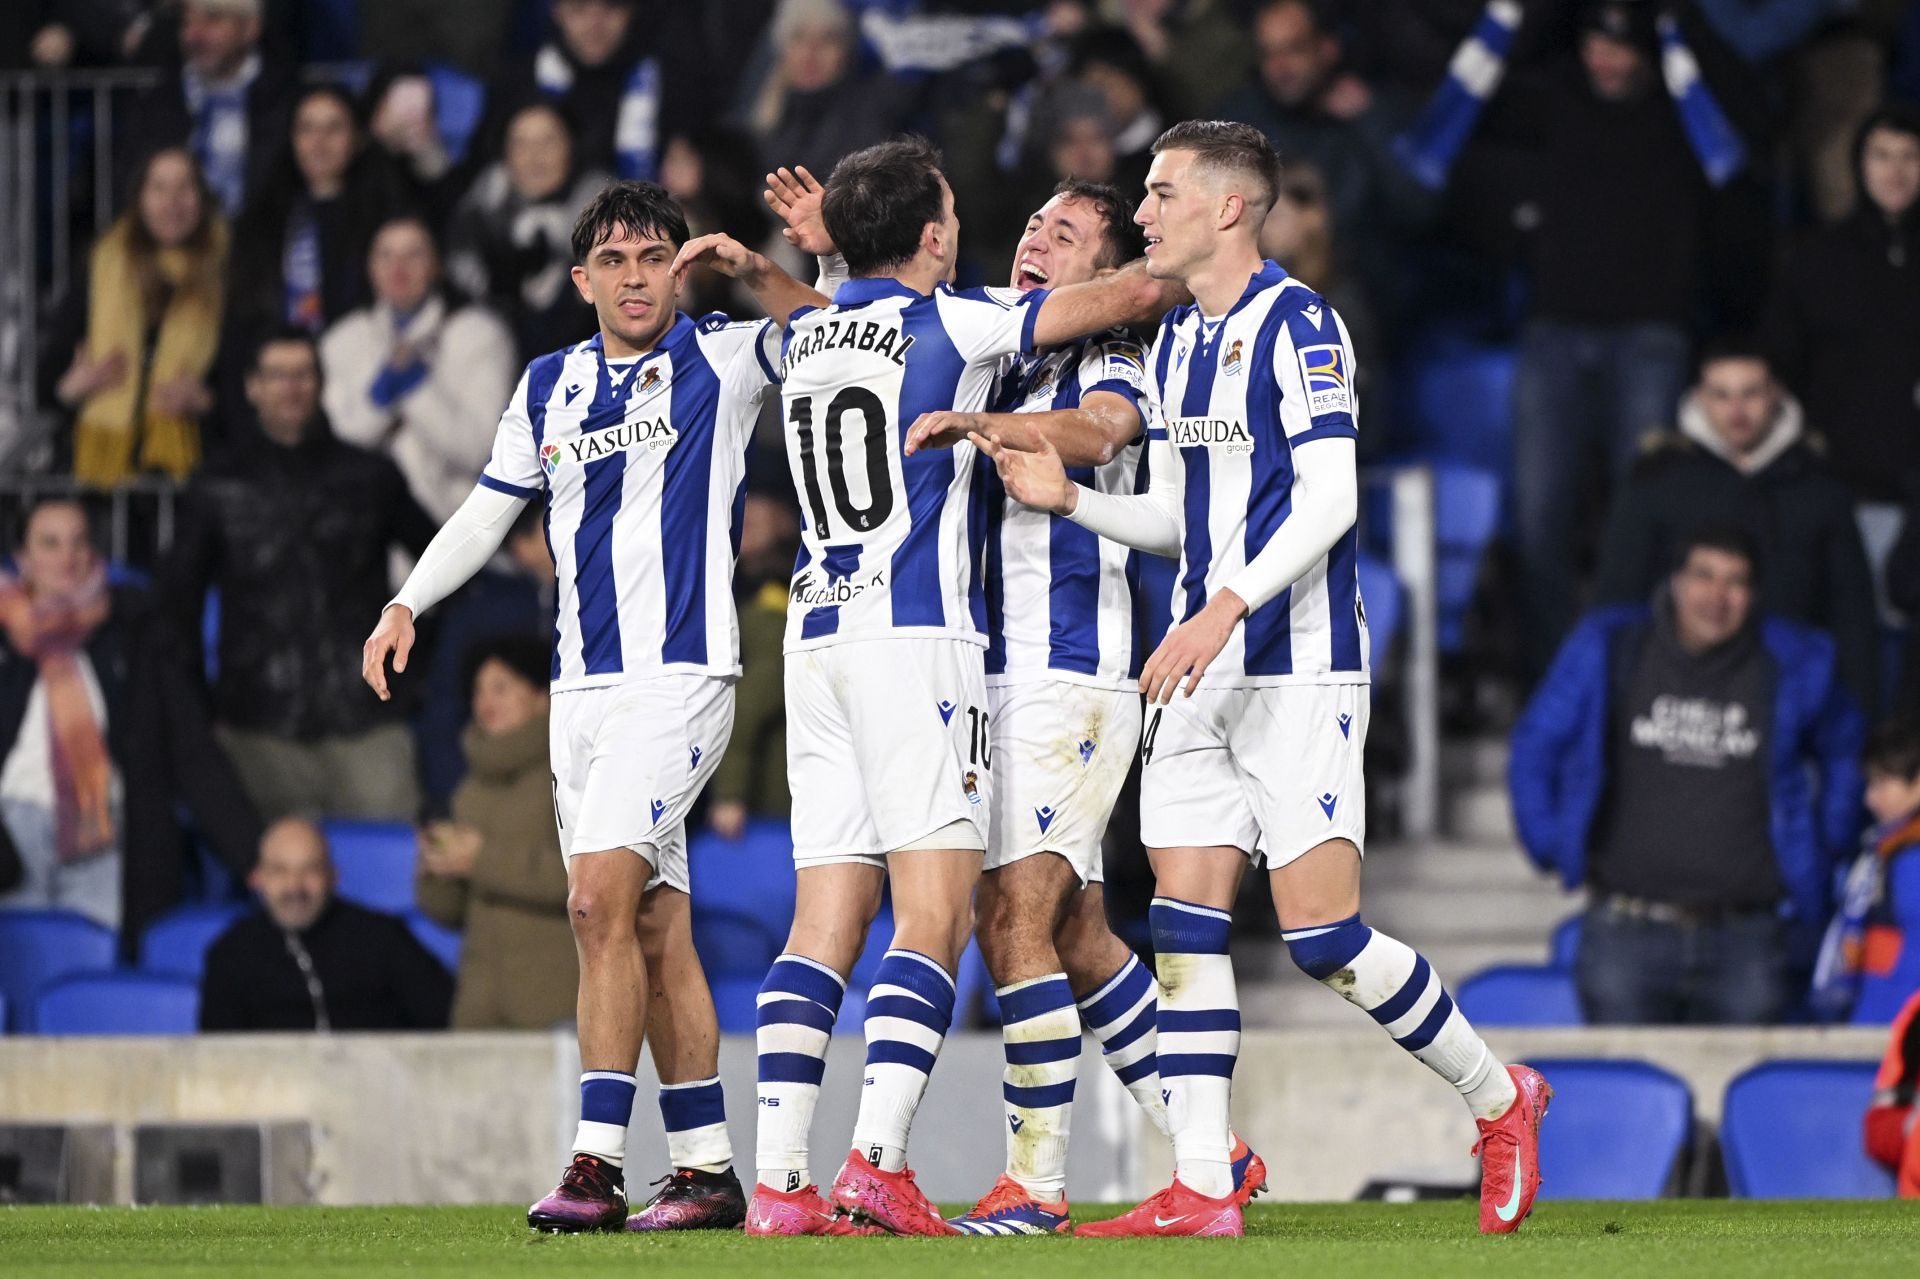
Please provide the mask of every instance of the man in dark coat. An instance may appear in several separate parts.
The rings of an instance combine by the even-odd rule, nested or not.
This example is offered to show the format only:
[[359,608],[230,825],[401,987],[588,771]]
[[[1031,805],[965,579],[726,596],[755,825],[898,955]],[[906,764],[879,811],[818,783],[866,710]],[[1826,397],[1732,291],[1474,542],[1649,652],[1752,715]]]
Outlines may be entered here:
[[334,897],[335,876],[324,835],[308,821],[292,817],[272,825],[261,842],[259,863],[250,880],[263,908],[238,920],[210,947],[201,989],[200,1028],[205,1031],[440,1029],[446,1027],[454,988],[451,975],[413,936],[402,920]]
[[1638,465],[1609,512],[1596,576],[1595,597],[1601,603],[1644,603],[1665,579],[1680,540],[1703,525],[1743,527],[1759,549],[1768,612],[1827,631],[1835,641],[1841,677],[1862,710],[1876,709],[1880,632],[1871,579],[1849,495],[1805,433],[1800,404],[1781,389],[1758,345],[1732,336],[1714,341],[1702,355],[1696,384],[1680,404],[1677,436],[1663,436]]

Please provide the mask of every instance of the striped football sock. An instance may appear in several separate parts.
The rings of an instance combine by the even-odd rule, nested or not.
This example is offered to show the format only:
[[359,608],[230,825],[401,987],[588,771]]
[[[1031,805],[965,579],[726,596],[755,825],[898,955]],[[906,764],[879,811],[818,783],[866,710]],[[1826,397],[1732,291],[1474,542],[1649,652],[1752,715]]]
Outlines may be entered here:
[[1006,1063],[1003,1089],[1007,1110],[1007,1173],[1039,1199],[1051,1203],[1064,1197],[1068,1140],[1080,1047],[1080,1022],[1066,974],[1055,973],[998,989]]
[[757,1001],[758,1101],[756,1155],[759,1183],[777,1191],[797,1191],[812,1183],[808,1163],[810,1129],[824,1072],[827,1047],[844,993],[844,982],[831,968],[801,956],[784,953],[775,961],[761,987]]
[[661,1085],[659,1103],[668,1141],[671,1165],[676,1169],[690,1168],[713,1173],[721,1172],[731,1166],[733,1157],[725,1116],[724,1097],[719,1077],[715,1075],[698,1081]]
[[868,1048],[865,1081],[853,1134],[853,1145],[884,1172],[896,1172],[905,1167],[907,1142],[911,1125],[954,1013],[955,989],[951,976],[930,958],[913,951],[890,949],[884,956],[868,999],[865,1027]]
[[1218,1198],[1231,1192],[1230,1089],[1239,1047],[1241,1023],[1228,944],[1231,920],[1228,911],[1157,896],[1150,905],[1150,924],[1161,988],[1158,1018],[1158,1060],[1174,1148],[1177,1179],[1202,1195]]
[[1162,1134],[1169,1132],[1157,1052],[1158,987],[1151,972],[1136,956],[1130,955],[1123,966],[1091,994],[1078,1002],[1083,1023],[1102,1045],[1103,1059]]
[[1282,931],[1295,965],[1369,1013],[1397,1043],[1455,1087],[1477,1118],[1493,1118],[1503,1113],[1516,1095],[1511,1078],[1461,1013],[1426,959],[1399,941],[1365,926],[1357,914],[1329,925]]
[[581,1076],[581,1116],[573,1145],[573,1152],[594,1155],[617,1167],[623,1165],[626,1140],[637,1090],[636,1076],[628,1073],[609,1071],[588,1071]]

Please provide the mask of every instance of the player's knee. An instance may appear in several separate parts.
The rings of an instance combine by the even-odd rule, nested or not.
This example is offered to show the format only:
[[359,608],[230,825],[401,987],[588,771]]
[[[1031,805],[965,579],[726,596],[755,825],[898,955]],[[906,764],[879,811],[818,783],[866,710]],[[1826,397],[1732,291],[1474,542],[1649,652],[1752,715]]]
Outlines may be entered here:
[[1362,923],[1359,915],[1355,914],[1318,929],[1308,928],[1297,930],[1285,940],[1289,955],[1297,967],[1317,981],[1325,981],[1350,964],[1371,937],[1371,930]]
[[605,891],[597,885],[576,883],[568,893],[568,917],[576,940],[583,949],[590,952],[609,945],[634,944],[637,940],[637,923],[625,893]]

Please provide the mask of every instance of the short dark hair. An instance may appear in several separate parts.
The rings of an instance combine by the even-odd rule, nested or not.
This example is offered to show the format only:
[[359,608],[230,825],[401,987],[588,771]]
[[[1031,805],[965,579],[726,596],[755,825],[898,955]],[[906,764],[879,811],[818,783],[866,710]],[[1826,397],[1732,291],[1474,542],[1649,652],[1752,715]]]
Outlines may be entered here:
[[1102,221],[1103,248],[1095,264],[1100,267],[1117,267],[1142,255],[1145,247],[1144,231],[1133,221],[1134,206],[1114,185],[1068,177],[1054,188],[1053,195],[1087,203],[1098,213]]
[[939,150],[924,137],[909,134],[847,154],[834,168],[825,187],[821,212],[828,232],[854,276],[872,275],[905,264],[916,254],[925,226],[943,219],[943,159]]
[[649,236],[670,242],[676,249],[685,245],[690,235],[685,215],[666,188],[656,183],[626,180],[611,183],[596,195],[580,213],[572,231],[572,249],[576,263],[584,266],[595,247],[619,233],[636,237]]
[[1272,144],[1260,130],[1244,123],[1215,120],[1189,120],[1176,124],[1161,134],[1150,149],[1156,155],[1169,150],[1185,150],[1194,152],[1200,165],[1210,171],[1238,173],[1254,180],[1255,188],[1245,193],[1250,202],[1257,203],[1260,217],[1272,208],[1277,196],[1281,170],[1279,158]]
[[[1873,111],[1859,126],[1854,133],[1852,150],[1853,172],[1856,180],[1860,179],[1867,139],[1875,132],[1884,130],[1906,135],[1920,141],[1920,107],[1900,102],[1888,102]],[[1858,198],[1863,201],[1869,198],[1862,183]]]
[[27,501],[21,514],[17,532],[17,542],[21,547],[25,546],[30,528],[36,517],[43,511],[56,506],[72,507],[80,513],[86,538],[90,544],[96,541],[98,530],[95,513],[86,497],[78,493],[32,495]]
[[1862,756],[1863,771],[1897,777],[1910,781],[1920,777],[1920,724],[1910,717],[1900,717],[1883,722],[1873,729],[1868,738]]
[[312,331],[296,325],[284,324],[270,329],[254,343],[246,369],[249,375],[259,372],[264,354],[269,347],[284,344],[298,344],[307,347],[317,370],[321,367],[318,339]]
[[1710,523],[1698,525],[1678,540],[1672,565],[1674,573],[1683,570],[1695,551],[1704,549],[1717,551],[1740,557],[1747,562],[1751,579],[1756,585],[1760,582],[1762,566],[1757,542],[1749,531],[1737,524]]
[[550,643],[536,634],[515,632],[485,637],[471,644],[462,654],[460,687],[470,699],[479,670],[489,661],[499,661],[525,682],[542,691],[546,689],[552,676]]
[[1308,18],[1311,29],[1316,36],[1339,36],[1339,31],[1329,7],[1324,0],[1264,0],[1255,11],[1256,18],[1274,10],[1287,7],[1296,7],[1302,10]]
[[1719,334],[1709,339],[1700,350],[1696,365],[1696,377],[1703,375],[1710,364],[1730,360],[1748,360],[1760,362],[1767,367],[1770,375],[1773,371],[1772,357],[1764,344],[1754,335],[1746,332],[1734,331]]

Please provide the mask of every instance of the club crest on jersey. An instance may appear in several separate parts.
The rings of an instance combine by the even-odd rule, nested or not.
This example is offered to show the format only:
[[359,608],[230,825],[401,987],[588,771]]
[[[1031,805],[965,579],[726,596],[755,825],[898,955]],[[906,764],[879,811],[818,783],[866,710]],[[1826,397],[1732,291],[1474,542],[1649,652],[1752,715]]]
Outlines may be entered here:
[[1232,376],[1239,375],[1244,371],[1245,363],[1242,352],[1243,348],[1243,340],[1235,339],[1229,347],[1222,361],[1222,371],[1225,376]]
[[1167,419],[1168,440],[1176,448],[1205,448],[1218,451],[1230,456],[1252,454],[1256,445],[1245,423],[1224,419],[1187,417]]
[[885,567],[844,577],[823,578],[810,569],[802,572],[793,579],[790,592],[790,603],[807,609],[833,607],[850,603],[869,591],[885,589],[889,577]]
[[1338,343],[1300,347],[1297,352],[1300,369],[1308,399],[1309,413],[1314,416],[1332,412],[1351,412],[1351,400],[1348,367],[1344,348]]
[[661,373],[658,366],[648,366],[629,394],[629,405],[651,398],[666,386],[666,380]]
[[582,435],[576,438],[542,446],[542,458],[550,476],[562,464],[584,464],[621,453],[642,450],[653,452],[672,448],[678,441],[678,431],[663,417],[653,419],[637,418]]

